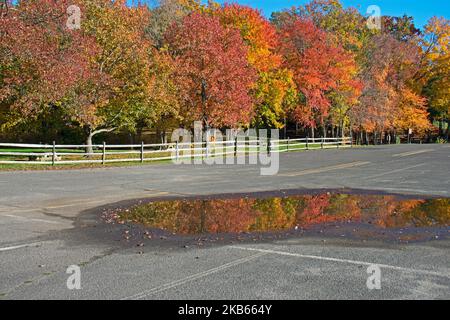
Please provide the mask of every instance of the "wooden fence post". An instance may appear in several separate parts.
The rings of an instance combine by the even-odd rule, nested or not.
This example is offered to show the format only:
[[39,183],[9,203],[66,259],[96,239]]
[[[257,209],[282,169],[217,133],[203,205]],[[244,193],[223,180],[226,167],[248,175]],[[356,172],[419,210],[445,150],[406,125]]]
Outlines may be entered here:
[[105,165],[106,161],[106,142],[103,142],[102,155],[102,165]]
[[238,154],[238,139],[236,136],[234,143],[234,152],[236,158]]
[[55,164],[56,158],[56,143],[57,142],[53,141],[52,154],[52,166],[56,165]]
[[141,163],[145,162],[144,161],[144,143],[142,140],[141,145],[141,149],[140,153],[141,157]]
[[309,138],[307,135],[306,140],[306,150],[309,150],[309,140],[308,142]]
[[287,141],[287,151],[289,151],[290,138],[288,136]]
[[325,148],[324,147],[324,139],[322,136],[321,143],[321,149]]
[[180,142],[176,141],[176,147],[175,145],[176,151],[176,152],[175,156],[177,161],[179,160],[179,143]]

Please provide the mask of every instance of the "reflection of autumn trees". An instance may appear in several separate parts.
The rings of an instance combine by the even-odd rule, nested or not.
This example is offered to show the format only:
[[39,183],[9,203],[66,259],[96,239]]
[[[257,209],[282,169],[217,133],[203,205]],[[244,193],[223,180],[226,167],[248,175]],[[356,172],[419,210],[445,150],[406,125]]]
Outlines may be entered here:
[[268,199],[254,200],[253,207],[254,211],[259,213],[251,227],[251,231],[281,230],[291,228],[296,222],[296,216],[297,200],[294,198],[274,198]]
[[375,203],[375,201],[381,202],[378,200],[372,201],[371,205],[371,209],[375,216],[377,217],[376,222],[377,225],[390,228],[399,227],[409,227],[413,226],[417,227],[444,226],[449,224],[450,220],[450,199],[420,200],[415,200],[397,201],[392,197],[384,197],[386,198],[383,203]]
[[204,200],[159,202],[152,203],[134,208],[131,211],[121,214],[122,218],[154,227],[168,230],[183,234],[205,233],[208,232],[214,233],[229,232],[242,232],[249,231],[252,224],[255,220],[255,213],[252,207],[254,200],[242,199],[235,199],[233,200],[220,200],[208,201]]
[[336,194],[323,194],[318,195],[295,196],[286,198],[254,199],[236,199],[177,201],[156,202],[136,207],[120,214],[123,219],[182,234],[258,232],[284,230],[299,226],[305,228],[324,223],[341,222],[360,222],[369,221],[382,228],[399,227],[447,225],[450,220],[450,199],[422,200],[400,200],[393,196],[367,196]]
[[346,195],[337,195],[325,194],[323,195],[317,195],[300,197],[302,205],[297,212],[297,222],[299,226],[306,227],[316,224],[334,222],[340,222],[350,220],[358,220],[360,216],[360,210],[357,204],[357,197]]

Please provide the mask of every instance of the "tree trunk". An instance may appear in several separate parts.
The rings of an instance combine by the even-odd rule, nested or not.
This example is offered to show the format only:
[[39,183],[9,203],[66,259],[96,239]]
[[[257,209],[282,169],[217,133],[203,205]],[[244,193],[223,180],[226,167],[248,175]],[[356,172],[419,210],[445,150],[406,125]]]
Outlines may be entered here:
[[[129,136],[130,145],[134,145],[134,141],[135,141],[133,134],[130,133]],[[134,148],[131,148],[132,151]]]
[[144,130],[143,126],[139,125],[137,128],[137,135],[138,141],[143,141],[143,128]]
[[100,133],[107,132],[111,132],[115,130],[117,128],[113,128],[94,130],[94,131],[90,128],[88,127],[86,130],[86,135],[87,133],[85,145],[86,145],[85,151],[87,155],[88,158],[92,157],[93,151],[93,137],[98,134]]
[[206,232],[207,232],[206,227],[206,219],[207,215],[206,208],[206,200],[202,201],[202,208],[200,218],[200,228],[199,233],[202,234]]
[[90,158],[92,153],[93,153],[93,138],[94,134],[91,130],[91,132],[89,132],[86,138],[86,143],[85,141],[86,146],[85,151],[86,153],[88,158]]
[[311,127],[311,138],[314,139],[315,137],[315,132],[314,127]]
[[450,128],[450,119],[447,119],[447,124],[446,137],[446,141],[449,142]]

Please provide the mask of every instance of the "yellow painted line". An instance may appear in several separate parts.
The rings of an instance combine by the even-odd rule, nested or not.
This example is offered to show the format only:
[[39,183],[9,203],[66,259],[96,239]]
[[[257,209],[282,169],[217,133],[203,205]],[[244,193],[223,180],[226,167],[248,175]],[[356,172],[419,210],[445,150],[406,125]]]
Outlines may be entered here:
[[30,221],[35,222],[40,222],[50,224],[63,224],[60,222],[49,220],[41,219],[26,217],[17,215],[7,214],[0,214],[0,216],[2,216],[15,219],[21,221],[26,222]]
[[27,209],[23,209],[12,207],[12,209],[4,209],[0,210],[0,214],[5,213],[19,213],[36,212],[41,211],[41,208]]
[[[92,204],[100,204],[109,201],[111,201],[111,199],[115,199],[117,197],[105,197],[98,200],[88,201],[76,201],[73,203],[64,205],[52,206],[48,206],[43,209],[56,209],[70,207],[77,206],[81,204],[91,205]],[[167,192],[156,192],[158,193],[153,193],[144,195],[143,197],[155,197],[159,196],[168,195],[171,193]]]
[[144,196],[148,197],[150,196],[151,197],[166,195],[172,194],[169,192],[156,192],[158,193],[154,193],[147,195]]
[[314,169],[310,169],[292,173],[279,174],[279,176],[294,177],[312,174],[322,173],[325,172],[337,170],[346,169],[357,167],[369,164],[372,162],[368,162],[358,161],[359,162],[354,162],[337,165],[334,166],[324,167]]
[[88,205],[95,204],[99,204],[105,201],[97,200],[99,201],[91,201],[79,203],[69,204],[65,205],[53,206],[49,206],[42,208],[43,210],[54,209],[58,209],[71,207],[78,206],[83,204]]
[[[0,215],[7,216],[2,213],[21,213],[36,212],[40,212],[43,210],[59,209],[73,207],[81,205],[90,205],[106,203],[112,201],[118,197],[113,196],[108,197],[104,197],[98,200],[94,200],[91,198],[84,200],[78,199],[68,204],[64,204],[53,206],[48,206],[32,208],[10,207],[0,207]],[[145,193],[146,194],[141,194],[142,198],[148,198],[169,195],[172,193],[168,192],[156,192],[151,194]]]
[[427,149],[425,150],[415,151],[402,153],[393,155],[393,157],[403,157],[415,155],[420,154],[426,153],[434,151],[434,149]]
[[367,177],[366,179],[371,179],[380,177],[393,174],[396,173],[405,171],[417,168],[423,166],[428,165],[425,163],[421,164],[402,168],[385,172],[383,172],[379,174],[372,175]]

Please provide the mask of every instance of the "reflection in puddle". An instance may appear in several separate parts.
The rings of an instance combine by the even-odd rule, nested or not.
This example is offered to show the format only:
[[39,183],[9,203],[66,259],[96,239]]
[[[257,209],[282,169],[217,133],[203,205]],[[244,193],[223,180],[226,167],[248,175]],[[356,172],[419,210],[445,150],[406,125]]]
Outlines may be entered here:
[[[437,228],[444,231],[448,236],[450,217],[450,199],[407,199],[390,196],[339,194],[326,193],[315,195],[301,195],[258,199],[254,198],[163,201],[139,205],[127,210],[116,212],[116,221],[122,222],[131,222],[181,235],[213,234],[226,233],[255,233],[276,232],[290,230],[298,230],[305,231],[315,229],[326,230],[332,228],[350,226],[352,231],[366,234],[370,238],[370,228],[384,231],[392,229],[401,230],[432,230]],[[404,234],[404,239],[414,240],[415,234]],[[355,226],[361,227],[356,231]]]

